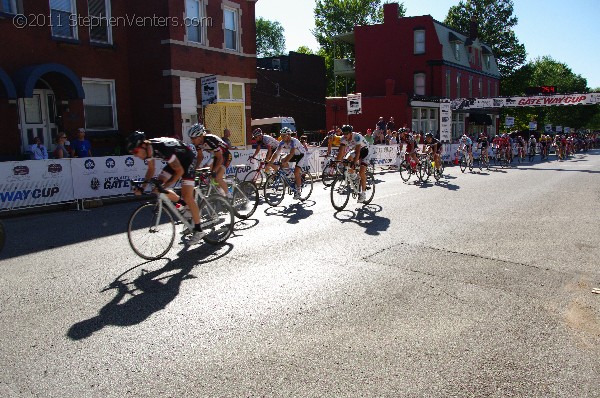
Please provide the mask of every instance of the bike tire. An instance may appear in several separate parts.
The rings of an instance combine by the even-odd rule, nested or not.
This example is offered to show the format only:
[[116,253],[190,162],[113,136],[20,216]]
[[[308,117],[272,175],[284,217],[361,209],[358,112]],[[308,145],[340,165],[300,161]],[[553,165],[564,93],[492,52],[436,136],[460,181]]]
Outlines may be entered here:
[[275,206],[279,205],[282,201],[285,195],[285,190],[286,186],[284,180],[277,173],[268,177],[265,183],[264,188],[264,197],[266,202],[271,206]]
[[264,181],[263,180],[263,173],[259,170],[253,170],[248,173],[244,179],[244,182],[250,182],[252,183],[256,186],[257,190],[261,188]]
[[374,197],[375,193],[375,185],[376,187],[374,174],[370,172],[367,172],[366,177],[366,186],[367,188],[365,194],[365,199],[363,202],[364,206],[370,204]]
[[473,170],[474,164],[473,166],[474,161],[469,158],[468,162],[467,160],[469,171],[472,172]]
[[466,169],[467,166],[466,161],[464,157],[461,157],[460,161],[459,162],[459,166],[462,173],[464,173]]
[[337,174],[336,164],[334,163],[330,163],[325,166],[325,167],[322,172],[320,177],[322,182],[326,187],[330,187],[332,183],[335,179]]
[[251,181],[244,181],[235,187],[233,193],[232,204],[235,214],[235,216],[241,219],[247,219],[252,216],[257,208],[259,201],[259,195],[257,187]]
[[405,160],[403,160],[400,164],[398,170],[400,174],[401,179],[405,182],[408,182],[412,174],[412,170],[410,164]]
[[350,198],[350,194],[352,190],[347,180],[342,176],[338,176],[333,182],[331,186],[330,197],[332,205],[336,211],[340,211],[344,210]]
[[301,200],[304,201],[308,199],[311,195],[313,190],[314,182],[313,176],[310,173],[306,172],[302,172],[301,177],[301,185],[302,189],[301,192]]
[[219,245],[225,242],[232,234],[235,222],[235,211],[227,199],[219,195],[214,195],[205,198],[199,203],[201,222],[201,228],[206,234],[203,240],[210,244]]
[[147,260],[153,260],[161,258],[170,250],[173,245],[176,234],[175,222],[171,213],[165,208],[156,203],[145,203],[138,207],[132,214],[129,219],[127,233],[129,243],[133,251],[139,256]]

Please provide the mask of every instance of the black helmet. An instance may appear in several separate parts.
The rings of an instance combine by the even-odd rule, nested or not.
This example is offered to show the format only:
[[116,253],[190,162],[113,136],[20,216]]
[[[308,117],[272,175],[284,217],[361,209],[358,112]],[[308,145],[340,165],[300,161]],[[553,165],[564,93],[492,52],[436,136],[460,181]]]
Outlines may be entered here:
[[136,131],[134,132],[128,136],[127,141],[127,151],[130,152],[134,149],[140,146],[146,139],[145,133],[140,131]]
[[430,132],[428,132],[425,136],[426,138],[429,137],[433,138],[433,134]]
[[259,135],[262,135],[263,133],[261,128],[258,128],[253,131],[252,137],[255,138]]
[[349,133],[353,131],[353,126],[349,125],[343,125],[341,129],[341,131],[345,134]]

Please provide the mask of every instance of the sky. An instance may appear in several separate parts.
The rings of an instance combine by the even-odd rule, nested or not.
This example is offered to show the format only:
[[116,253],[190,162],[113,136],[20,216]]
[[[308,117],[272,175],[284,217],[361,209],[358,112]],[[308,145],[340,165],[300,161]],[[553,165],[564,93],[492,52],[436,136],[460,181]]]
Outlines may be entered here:
[[[600,45],[598,41],[600,37],[600,0],[513,0],[514,14],[518,19],[518,24],[514,29],[519,42],[525,45],[528,61],[547,55],[559,62],[565,63],[574,73],[586,78],[590,88],[600,88]],[[303,45],[316,51],[319,47],[311,32],[314,28],[314,10],[315,0],[257,0],[256,5],[256,16],[281,23],[284,29],[287,51],[292,51]],[[407,17],[430,14],[434,19],[443,22],[450,7],[458,4],[460,0],[397,0],[405,5]]]

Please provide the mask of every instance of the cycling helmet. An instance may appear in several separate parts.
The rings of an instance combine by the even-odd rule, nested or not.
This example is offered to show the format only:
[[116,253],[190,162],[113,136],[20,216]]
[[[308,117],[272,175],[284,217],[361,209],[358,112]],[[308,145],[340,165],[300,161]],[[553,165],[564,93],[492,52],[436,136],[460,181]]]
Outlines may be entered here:
[[291,129],[287,127],[283,127],[280,131],[280,135],[290,135],[292,133]]
[[263,133],[261,129],[262,128],[258,128],[253,131],[252,137],[255,138],[258,136],[263,134]]
[[132,152],[135,148],[139,147],[146,139],[145,133],[140,131],[136,131],[134,132],[128,136],[127,141],[127,147],[126,147],[128,152]]
[[194,138],[202,136],[206,134],[206,130],[204,126],[201,124],[197,123],[193,125],[188,129],[188,135],[190,138]]
[[[430,132],[425,135],[426,138],[429,137],[433,138],[433,134]],[[464,134],[463,137],[465,137]]]
[[351,133],[353,130],[353,126],[349,125],[343,125],[341,129],[343,134]]

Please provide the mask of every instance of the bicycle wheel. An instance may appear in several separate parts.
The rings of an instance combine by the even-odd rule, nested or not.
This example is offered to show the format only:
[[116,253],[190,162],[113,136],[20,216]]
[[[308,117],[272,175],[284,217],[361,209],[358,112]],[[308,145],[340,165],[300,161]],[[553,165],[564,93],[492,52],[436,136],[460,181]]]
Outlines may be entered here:
[[276,206],[280,204],[284,197],[285,193],[285,184],[282,178],[277,174],[275,174],[268,177],[265,183],[264,190],[264,197],[267,203],[271,206]]
[[324,185],[327,187],[331,186],[332,183],[335,178],[337,173],[336,170],[336,164],[331,162],[326,165],[321,174],[321,179]]
[[473,170],[473,165],[474,167],[473,163],[474,163],[473,159],[470,158],[470,155],[467,159],[467,162],[469,170],[471,173]]
[[302,184],[301,187],[302,187],[301,194],[301,200],[304,201],[308,199],[310,197],[313,190],[313,178],[311,174],[307,172],[302,172],[301,177]]
[[465,173],[463,172],[465,171],[467,166],[465,157],[463,156],[461,156],[459,163],[460,168],[461,172]]
[[199,204],[202,229],[206,234],[203,240],[211,244],[216,245],[224,243],[232,234],[235,221],[234,210],[226,198],[218,195],[214,195],[203,199]]
[[366,195],[363,204],[366,205],[368,204],[373,200],[375,192],[375,181],[374,174],[370,172],[368,172],[366,176]]
[[349,200],[350,194],[352,190],[347,180],[342,176],[338,176],[333,182],[331,186],[331,192],[330,194],[331,198],[331,202],[334,208],[338,211],[342,211],[345,207]]
[[233,197],[232,204],[236,217],[243,219],[247,219],[253,215],[258,205],[259,199],[258,189],[251,181],[244,181],[236,186],[233,192]]
[[421,162],[417,169],[419,180],[424,183],[428,181],[430,176],[432,173],[431,167],[432,168],[431,162],[428,157],[423,159],[421,159]]
[[410,164],[405,160],[404,160],[400,163],[399,170],[400,176],[403,181],[406,182],[409,180],[412,174],[412,170]]
[[143,204],[136,209],[131,216],[128,222],[128,241],[133,251],[139,256],[148,260],[153,260],[163,257],[172,247],[176,235],[175,224],[173,217],[169,211],[156,202]]
[[258,189],[262,187],[263,181],[263,174],[261,170],[253,170],[248,173],[244,179],[244,182],[250,182],[254,184]]

